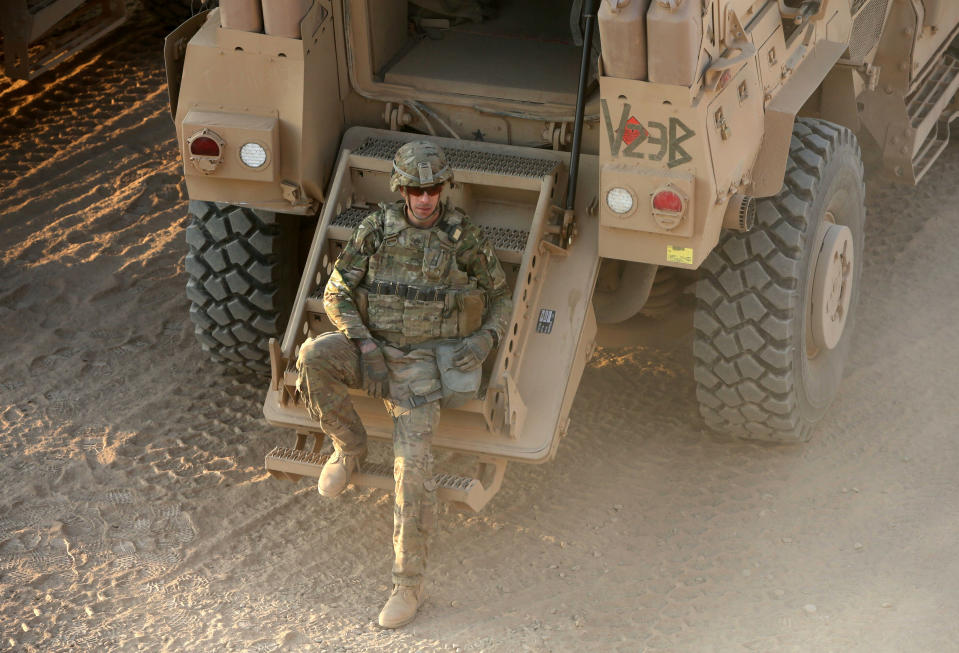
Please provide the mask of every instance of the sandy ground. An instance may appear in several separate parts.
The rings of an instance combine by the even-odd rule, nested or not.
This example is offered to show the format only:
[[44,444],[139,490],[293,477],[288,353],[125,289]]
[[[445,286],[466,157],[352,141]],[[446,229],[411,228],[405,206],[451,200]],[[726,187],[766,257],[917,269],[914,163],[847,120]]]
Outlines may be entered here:
[[195,343],[184,293],[185,198],[167,105],[158,28],[139,15],[127,33],[31,84],[0,83],[0,583],[1,650],[634,651],[959,651],[959,514],[957,421],[959,277],[959,145],[952,146],[918,189],[869,188],[869,231],[856,342],[841,393],[811,444],[776,447],[730,440],[704,430],[694,398],[689,310],[681,306],[665,322],[640,321],[646,344],[602,348],[584,376],[567,437],[554,462],[540,466],[511,465],[500,493],[480,515],[445,512],[432,557],[432,597],[413,626],[391,633],[374,625],[389,580],[391,498],[380,490],[349,491],[339,500],[322,500],[305,480],[296,486],[270,479],[262,467],[264,453],[291,437],[261,420],[262,380],[226,375],[204,359]]

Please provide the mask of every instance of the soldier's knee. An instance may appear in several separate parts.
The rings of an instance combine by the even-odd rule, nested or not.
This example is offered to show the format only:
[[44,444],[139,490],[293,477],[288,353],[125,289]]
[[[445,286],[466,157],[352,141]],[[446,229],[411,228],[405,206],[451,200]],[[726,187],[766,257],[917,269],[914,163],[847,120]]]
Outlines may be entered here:
[[312,369],[325,371],[333,369],[336,354],[346,346],[352,346],[343,334],[336,332],[330,332],[308,339],[301,345],[298,357],[297,367],[301,370],[307,367]]

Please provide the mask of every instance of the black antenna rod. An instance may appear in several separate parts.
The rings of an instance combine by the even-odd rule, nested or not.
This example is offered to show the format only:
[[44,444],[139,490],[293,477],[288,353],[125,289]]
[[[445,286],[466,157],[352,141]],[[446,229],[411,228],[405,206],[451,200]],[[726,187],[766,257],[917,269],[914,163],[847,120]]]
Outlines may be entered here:
[[569,173],[566,202],[566,210],[570,211],[574,208],[583,122],[584,120],[586,88],[590,66],[592,35],[593,37],[595,14],[595,0],[585,0],[583,14],[586,20],[580,73],[577,98]]

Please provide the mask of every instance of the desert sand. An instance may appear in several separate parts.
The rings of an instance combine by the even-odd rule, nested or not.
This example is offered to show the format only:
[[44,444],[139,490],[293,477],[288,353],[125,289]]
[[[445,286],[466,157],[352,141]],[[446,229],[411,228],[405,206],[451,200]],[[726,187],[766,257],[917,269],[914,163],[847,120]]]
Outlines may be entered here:
[[690,297],[656,319],[642,318],[610,333],[584,375],[567,435],[554,461],[540,466],[510,465],[502,491],[479,515],[443,510],[431,560],[431,597],[412,626],[385,632],[374,623],[388,590],[392,499],[383,491],[350,489],[337,500],[323,500],[307,480],[295,485],[271,479],[262,466],[265,452],[292,437],[262,420],[263,379],[227,374],[205,358],[195,341],[184,291],[186,196],[168,108],[159,27],[138,13],[126,30],[31,83],[0,82],[0,651],[166,651],[959,651],[959,403],[959,291],[959,144],[953,144],[918,189],[869,182],[866,258],[854,349],[838,399],[809,444],[771,447],[732,439],[705,430],[697,411],[692,373]]

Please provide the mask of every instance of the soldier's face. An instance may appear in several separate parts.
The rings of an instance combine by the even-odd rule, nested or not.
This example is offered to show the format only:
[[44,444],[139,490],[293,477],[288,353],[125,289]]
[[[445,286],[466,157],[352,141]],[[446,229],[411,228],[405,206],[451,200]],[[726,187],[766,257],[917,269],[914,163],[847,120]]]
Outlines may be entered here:
[[412,214],[411,218],[421,221],[428,221],[433,218],[439,203],[442,189],[442,185],[423,188],[402,188],[401,192]]

